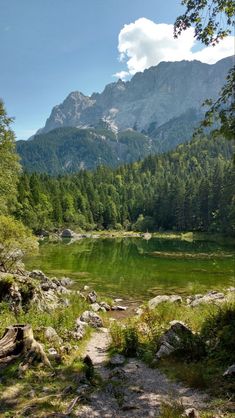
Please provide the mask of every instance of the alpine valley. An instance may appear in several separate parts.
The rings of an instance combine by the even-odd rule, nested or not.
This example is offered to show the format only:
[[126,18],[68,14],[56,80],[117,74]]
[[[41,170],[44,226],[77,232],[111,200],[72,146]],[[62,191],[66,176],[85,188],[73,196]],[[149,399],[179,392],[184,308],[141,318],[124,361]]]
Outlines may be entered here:
[[107,85],[102,93],[93,93],[89,98],[78,91],[70,93],[63,103],[54,107],[43,128],[27,141],[17,141],[17,151],[21,158],[21,163],[27,171],[46,172],[53,175],[76,172],[81,169],[92,169],[100,165],[108,165],[112,167],[142,159],[148,155],[170,150],[190,139],[195,128],[203,115],[202,102],[208,98],[216,99],[224,83],[229,70],[233,64],[233,57],[228,57],[212,65],[205,64],[197,61],[163,62],[140,73],[135,74],[131,80],[126,82],[121,80]]

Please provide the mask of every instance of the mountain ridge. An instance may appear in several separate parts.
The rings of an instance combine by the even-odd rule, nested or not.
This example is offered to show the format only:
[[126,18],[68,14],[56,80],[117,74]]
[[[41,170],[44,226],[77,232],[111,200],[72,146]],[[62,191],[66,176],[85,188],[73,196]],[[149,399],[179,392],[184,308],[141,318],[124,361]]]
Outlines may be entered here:
[[[223,85],[228,71],[232,66],[232,57],[227,57],[214,64],[207,64],[196,61],[162,62],[134,75],[131,80],[126,82],[120,80],[108,84],[101,93],[94,93],[90,96],[85,96],[82,92],[74,91],[69,94],[62,103],[54,107],[44,126],[38,133],[45,133],[55,128],[67,126],[71,126],[80,128],[95,127],[101,118],[109,123],[111,128],[117,131],[135,127],[138,131],[147,130],[149,125],[154,122],[159,127],[174,117],[178,117],[189,108],[199,109],[203,101],[207,98],[215,98]],[[187,90],[187,95],[181,95]]]

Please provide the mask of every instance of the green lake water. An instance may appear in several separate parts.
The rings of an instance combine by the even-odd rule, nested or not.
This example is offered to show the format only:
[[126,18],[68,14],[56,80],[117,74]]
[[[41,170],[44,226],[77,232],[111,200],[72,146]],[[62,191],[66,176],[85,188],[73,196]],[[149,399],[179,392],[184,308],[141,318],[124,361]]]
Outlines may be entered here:
[[[176,239],[162,239],[152,238],[148,241],[141,238],[119,238],[111,239],[107,238],[91,239],[86,238],[72,243],[65,241],[58,243],[42,243],[39,254],[26,260],[26,269],[42,269],[47,275],[60,277],[67,276],[74,279],[78,288],[82,288],[86,284],[104,296],[117,297],[138,301],[145,300],[155,295],[176,293],[181,294],[189,294],[207,291],[213,289],[221,289],[234,285],[234,265],[233,248],[229,245],[206,241],[197,241],[189,242]],[[158,251],[157,255],[152,254]]]

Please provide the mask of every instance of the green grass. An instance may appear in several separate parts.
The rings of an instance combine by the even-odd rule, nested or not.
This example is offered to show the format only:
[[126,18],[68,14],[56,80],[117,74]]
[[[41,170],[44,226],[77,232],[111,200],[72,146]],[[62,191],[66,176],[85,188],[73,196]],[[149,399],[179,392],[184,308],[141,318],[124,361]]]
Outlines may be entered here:
[[[235,362],[235,303],[225,303],[219,306],[213,305],[203,305],[193,308],[188,307],[184,305],[180,305],[165,303],[159,305],[154,310],[150,310],[146,307],[143,313],[140,317],[129,320],[124,324],[112,324],[111,331],[112,340],[111,349],[112,354],[116,351],[128,355],[128,347],[133,354],[133,347],[135,347],[135,354],[141,358],[151,366],[156,366],[166,373],[171,379],[183,382],[189,387],[206,390],[212,394],[216,398],[221,398],[224,402],[230,395],[232,400],[235,390],[235,383],[230,379],[225,379],[222,376],[227,367]],[[159,338],[169,327],[169,322],[173,320],[179,320],[184,322],[196,333],[182,344],[182,349],[179,348],[175,354],[159,361],[156,360],[156,353],[159,347]]]

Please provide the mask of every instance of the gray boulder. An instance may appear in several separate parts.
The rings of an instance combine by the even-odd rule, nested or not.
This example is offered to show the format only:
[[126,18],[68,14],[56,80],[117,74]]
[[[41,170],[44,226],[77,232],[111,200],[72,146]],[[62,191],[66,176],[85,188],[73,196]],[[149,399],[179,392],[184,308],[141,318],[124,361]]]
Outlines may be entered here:
[[183,322],[179,321],[174,321],[170,322],[170,327],[162,336],[159,341],[160,345],[160,347],[156,354],[157,359],[160,359],[164,357],[168,356],[178,349],[179,349],[185,338],[189,338],[193,336],[192,332]]
[[100,316],[94,312],[92,311],[85,311],[80,317],[80,321],[84,322],[95,328],[98,328],[103,327],[103,322]]
[[87,296],[87,298],[88,302],[93,303],[95,303],[97,300],[97,293],[94,291],[90,292]]
[[177,303],[182,303],[182,297],[178,295],[159,295],[149,300],[148,305],[149,309],[153,309],[159,304],[164,302]]
[[33,270],[33,271],[29,273],[29,276],[32,278],[39,279],[37,280],[45,281],[49,280],[47,276],[40,270]]

